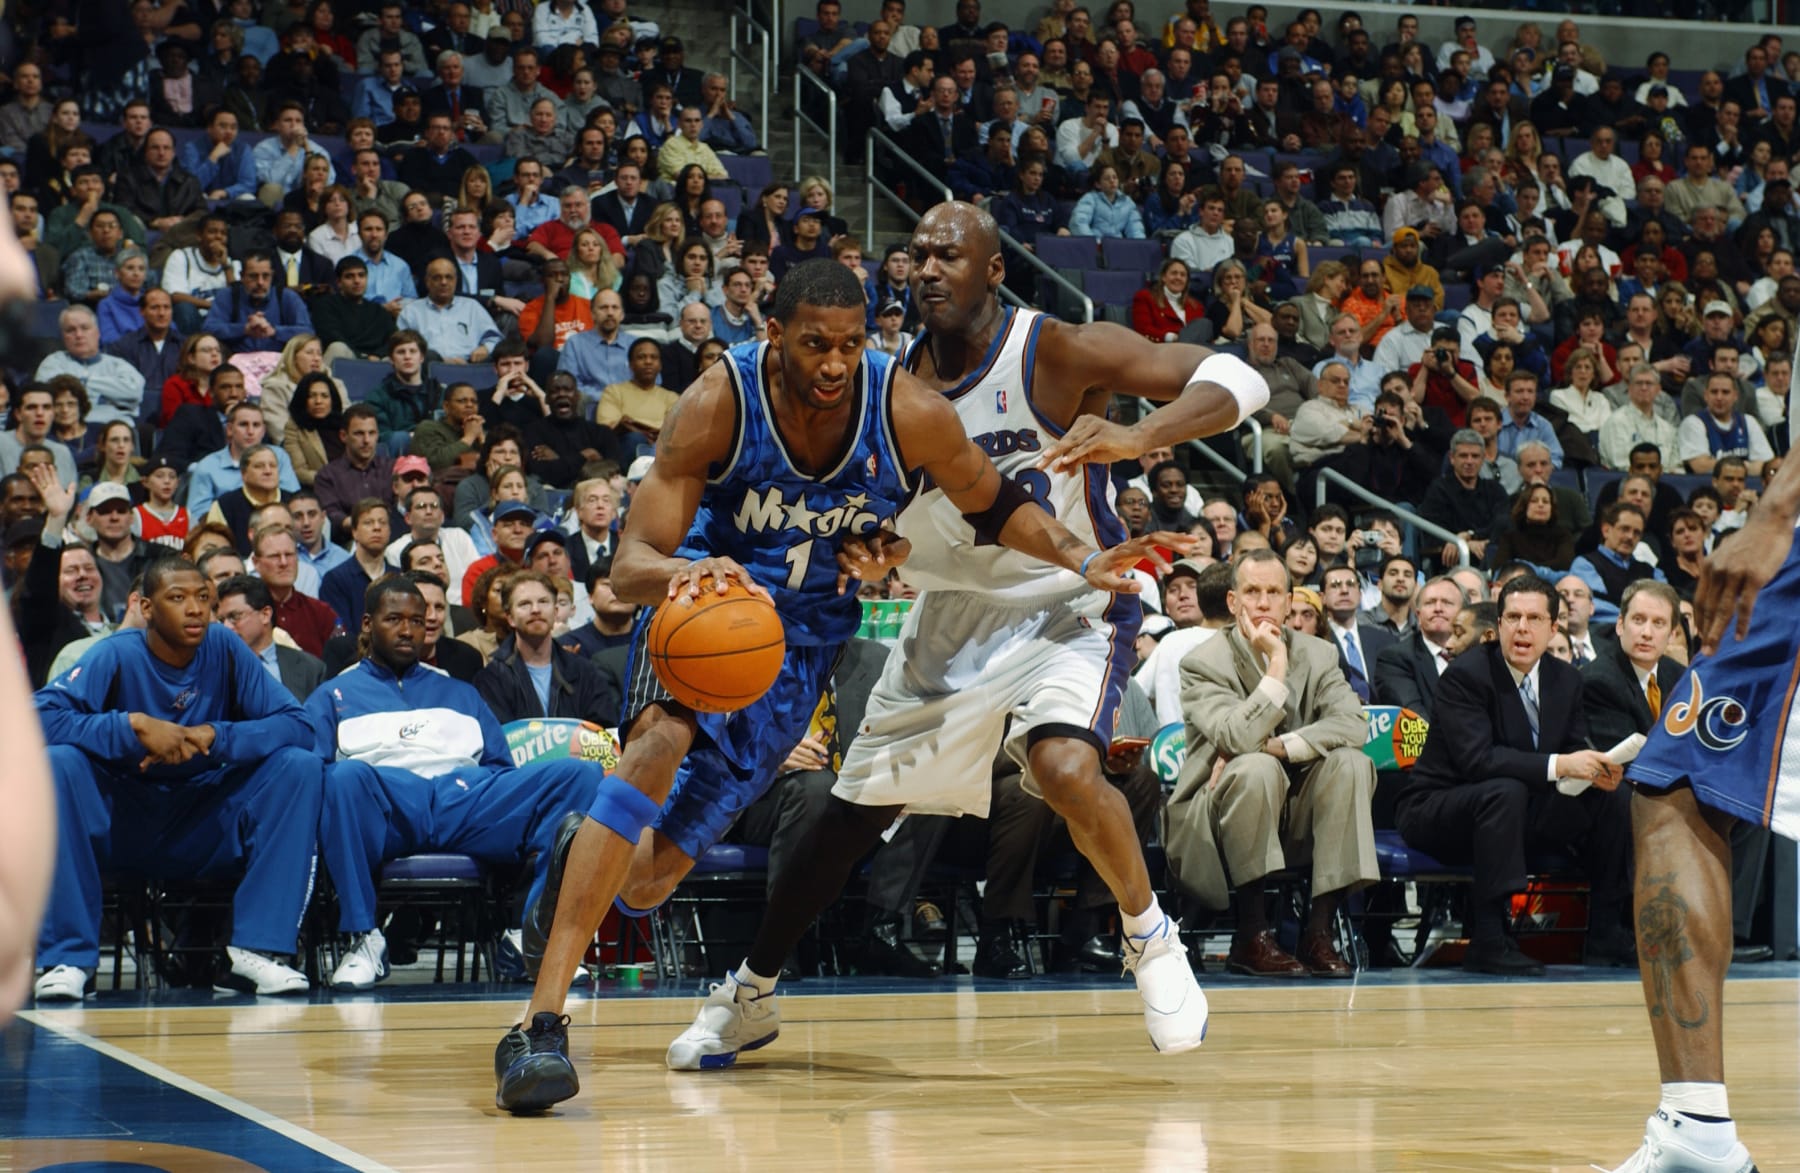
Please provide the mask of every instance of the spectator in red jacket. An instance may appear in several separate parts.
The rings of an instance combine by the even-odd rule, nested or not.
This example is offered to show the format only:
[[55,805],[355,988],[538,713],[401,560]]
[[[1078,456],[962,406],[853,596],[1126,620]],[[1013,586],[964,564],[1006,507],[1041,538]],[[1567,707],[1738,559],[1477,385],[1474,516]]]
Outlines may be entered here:
[[1175,341],[1188,322],[1205,317],[1206,311],[1202,303],[1188,295],[1190,272],[1186,262],[1171,257],[1163,262],[1152,287],[1141,290],[1134,296],[1131,317],[1133,330],[1153,341]]

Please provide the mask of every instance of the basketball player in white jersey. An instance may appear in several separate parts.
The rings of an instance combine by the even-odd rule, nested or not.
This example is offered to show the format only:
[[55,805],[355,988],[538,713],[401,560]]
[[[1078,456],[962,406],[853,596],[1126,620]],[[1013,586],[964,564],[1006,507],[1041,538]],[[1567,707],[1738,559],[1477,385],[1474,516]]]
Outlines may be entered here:
[[[1208,1009],[1173,923],[1158,907],[1127,803],[1101,771],[1128,676],[1141,611],[1135,597],[1096,593],[1071,572],[1005,552],[929,486],[901,513],[898,542],[865,542],[863,577],[874,577],[910,553],[907,577],[923,587],[845,758],[829,807],[775,884],[761,929],[746,962],[714,989],[693,1025],[670,1045],[667,1064],[685,1070],[729,1066],[740,1053],[772,1042],[780,1026],[774,993],[779,966],[819,911],[837,897],[850,870],[901,812],[986,815],[992,762],[1011,721],[1007,750],[1028,770],[1028,785],[1067,821],[1073,841],[1105,880],[1122,909],[1126,966],[1134,972],[1153,1045],[1164,1054],[1192,1050],[1204,1040]],[[1154,344],[1115,324],[1070,326],[1031,310],[1006,309],[996,295],[1005,275],[996,225],[987,213],[968,203],[945,203],[927,213],[912,236],[913,290],[924,328],[904,360],[919,378],[954,402],[965,430],[1005,474],[1077,534],[1103,548],[1125,539],[1104,464],[1039,468],[1078,419],[1103,415],[1114,390],[1166,403],[1129,431],[1083,427],[1083,448],[1126,455],[1230,430],[1268,401],[1267,384],[1242,361],[1193,346]]]

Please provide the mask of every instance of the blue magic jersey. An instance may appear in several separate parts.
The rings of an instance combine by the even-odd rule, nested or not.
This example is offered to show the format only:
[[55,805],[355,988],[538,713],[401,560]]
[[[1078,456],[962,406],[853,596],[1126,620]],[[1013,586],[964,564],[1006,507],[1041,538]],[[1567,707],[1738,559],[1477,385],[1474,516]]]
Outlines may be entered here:
[[725,359],[737,405],[736,433],[729,458],[708,483],[691,528],[677,555],[685,557],[726,556],[738,561],[771,594],[792,646],[840,644],[854,635],[862,619],[855,592],[837,593],[837,554],[843,538],[872,532],[891,522],[910,494],[911,476],[901,461],[892,426],[891,387],[898,366],[886,355],[871,351],[862,358],[850,392],[852,421],[840,459],[815,476],[801,471],[783,443],[763,373],[767,343],[747,343],[730,348]]

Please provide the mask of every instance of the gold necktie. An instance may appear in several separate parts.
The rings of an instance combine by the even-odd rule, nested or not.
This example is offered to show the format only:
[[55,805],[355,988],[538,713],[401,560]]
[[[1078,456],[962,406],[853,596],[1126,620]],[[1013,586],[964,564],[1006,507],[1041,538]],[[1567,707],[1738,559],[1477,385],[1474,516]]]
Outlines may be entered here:
[[298,288],[299,282],[298,253],[288,259],[286,267],[288,288]]
[[1646,692],[1649,707],[1654,721],[1659,719],[1662,700],[1660,688],[1654,670],[1648,679]]

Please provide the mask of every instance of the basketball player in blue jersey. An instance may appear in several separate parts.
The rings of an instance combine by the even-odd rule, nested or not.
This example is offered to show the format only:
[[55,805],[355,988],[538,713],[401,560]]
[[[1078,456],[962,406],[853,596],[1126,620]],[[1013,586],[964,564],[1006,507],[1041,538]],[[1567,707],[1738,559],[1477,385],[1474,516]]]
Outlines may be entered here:
[[661,429],[655,462],[638,490],[612,566],[611,586],[619,598],[646,605],[697,597],[709,577],[722,592],[734,581],[770,596],[784,622],[788,648],[781,674],[766,696],[735,714],[695,714],[662,690],[643,652],[650,612],[639,621],[627,670],[624,755],[569,839],[560,840],[543,896],[527,916],[527,958],[547,935],[528,1013],[496,1050],[497,1104],[514,1112],[539,1111],[578,1092],[562,1011],[570,982],[606,911],[623,892],[623,911],[637,914],[660,903],[694,862],[771,783],[778,767],[805,732],[837,656],[860,622],[860,605],[840,575],[839,548],[849,535],[870,535],[890,522],[924,475],[984,538],[1066,570],[1103,591],[1130,591],[1130,566],[1176,535],[1156,534],[1102,552],[1034,504],[1028,490],[1000,475],[986,454],[966,437],[953,407],[882,354],[866,350],[864,291],[849,268],[823,259],[795,267],[781,283],[765,344],[741,344],[685,391]]
[[[1614,1173],[1754,1173],[1754,1162],[1736,1134],[1724,1080],[1722,1025],[1724,980],[1733,950],[1730,833],[1735,819],[1755,821],[1791,838],[1800,838],[1800,779],[1793,722],[1800,671],[1800,631],[1792,620],[1800,606],[1800,552],[1793,547],[1794,528],[1800,517],[1800,461],[1787,461],[1769,483],[1745,526],[1718,546],[1702,567],[1693,603],[1701,653],[1664,701],[1648,743],[1624,773],[1635,783],[1632,805],[1635,861],[1638,960],[1662,1081],[1660,1104],[1647,1120],[1643,1145]],[[1759,602],[1764,623],[1750,622]]]
[[[999,548],[943,495],[927,487],[900,516],[897,540],[852,541],[846,552],[849,564],[871,577],[905,557],[908,579],[923,588],[847,752],[827,809],[774,884],[762,926],[746,961],[711,993],[694,1023],[667,1050],[671,1069],[728,1067],[741,1051],[768,1044],[779,1030],[774,990],[780,965],[816,915],[838,895],[851,869],[901,812],[986,815],[992,762],[1002,743],[1027,772],[1027,787],[1066,820],[1073,841],[1109,886],[1123,913],[1124,961],[1136,979],[1152,1044],[1165,1055],[1195,1049],[1204,1039],[1208,1009],[1173,923],[1158,907],[1127,802],[1101,773],[1128,676],[1141,610],[1136,598],[1095,588],[1059,567]],[[1152,343],[1114,324],[1070,326],[1033,311],[1004,308],[996,293],[1005,276],[995,221],[971,203],[945,203],[925,214],[912,237],[912,288],[924,327],[904,361],[953,411],[995,464],[1076,533],[1106,547],[1125,538],[1104,465],[1083,461],[1116,459],[1231,429],[1268,401],[1268,386],[1246,363],[1193,346]],[[1103,415],[1114,391],[1165,402],[1130,430],[1082,423]]]

